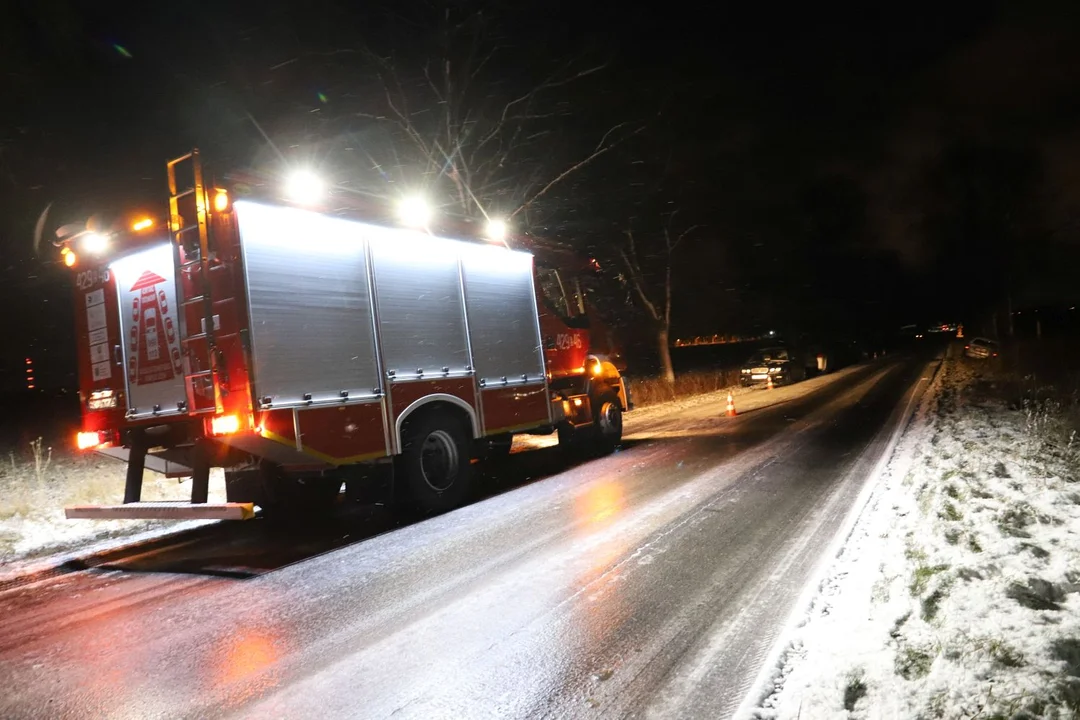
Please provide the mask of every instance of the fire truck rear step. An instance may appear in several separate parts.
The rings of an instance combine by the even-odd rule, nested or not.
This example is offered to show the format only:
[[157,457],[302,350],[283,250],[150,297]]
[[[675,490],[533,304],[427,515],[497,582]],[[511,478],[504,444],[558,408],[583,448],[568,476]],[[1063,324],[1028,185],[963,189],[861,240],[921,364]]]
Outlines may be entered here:
[[181,501],[174,502],[163,501],[159,502],[136,502],[114,505],[81,505],[65,507],[65,515],[67,519],[151,519],[174,520],[201,519],[212,520],[247,520],[254,517],[254,505],[250,503],[193,503]]

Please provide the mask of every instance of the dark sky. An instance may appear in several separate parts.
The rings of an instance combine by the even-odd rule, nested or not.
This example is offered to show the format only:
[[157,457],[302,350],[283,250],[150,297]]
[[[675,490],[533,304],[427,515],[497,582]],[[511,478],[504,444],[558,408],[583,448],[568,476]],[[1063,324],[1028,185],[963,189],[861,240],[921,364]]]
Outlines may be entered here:
[[[31,254],[31,230],[41,208],[54,202],[53,222],[164,202],[163,160],[197,143],[219,168],[250,167],[279,158],[256,128],[256,121],[286,157],[314,153],[348,175],[341,147],[389,145],[375,122],[360,116],[374,105],[373,55],[417,71],[438,52],[440,17],[465,24],[481,16],[493,54],[478,97],[507,97],[535,86],[555,66],[605,68],[552,93],[525,171],[554,175],[591,150],[605,130],[620,122],[646,129],[560,185],[536,208],[537,227],[611,259],[625,229],[634,229],[648,249],[673,210],[672,228],[703,225],[677,255],[675,334],[746,332],[777,324],[814,329],[833,323],[857,330],[957,316],[976,322],[1006,295],[1019,304],[1068,299],[1076,257],[1080,178],[1080,41],[1069,3],[906,3],[880,7],[809,4],[802,10],[764,3],[713,5],[665,3],[628,10],[626,3],[490,2],[431,3],[263,2],[209,3],[15,1],[0,10],[0,54],[5,74],[0,94],[0,287],[7,312],[0,376],[20,378],[22,357],[34,354],[49,385],[71,384],[70,273]],[[375,182],[401,182],[400,167]]]

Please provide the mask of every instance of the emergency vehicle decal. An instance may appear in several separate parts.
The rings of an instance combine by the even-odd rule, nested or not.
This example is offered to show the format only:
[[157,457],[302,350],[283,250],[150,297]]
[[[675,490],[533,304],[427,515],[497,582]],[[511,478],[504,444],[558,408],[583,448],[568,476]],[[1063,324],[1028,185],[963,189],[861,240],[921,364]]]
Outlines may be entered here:
[[84,294],[85,304],[89,335],[92,378],[94,382],[110,379],[112,374],[109,358],[107,331],[107,318],[105,302],[104,289],[100,288]]
[[146,269],[130,288],[132,306],[129,333],[128,373],[129,381],[136,385],[146,385],[168,380],[182,373],[182,362],[178,337],[175,324],[164,285],[168,280]]

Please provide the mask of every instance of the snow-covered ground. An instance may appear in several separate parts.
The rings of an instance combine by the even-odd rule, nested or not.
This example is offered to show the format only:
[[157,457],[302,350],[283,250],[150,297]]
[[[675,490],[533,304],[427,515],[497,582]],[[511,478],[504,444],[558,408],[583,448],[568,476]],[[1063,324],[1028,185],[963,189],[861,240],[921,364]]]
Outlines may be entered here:
[[[0,469],[0,546],[0,578],[26,569],[22,561],[79,547],[86,549],[89,545],[151,532],[159,534],[191,527],[206,521],[197,521],[182,523],[145,520],[66,520],[63,507],[75,504],[115,504],[122,499],[126,464],[97,455],[67,455],[40,447],[36,461],[32,450],[18,455],[13,450]],[[190,494],[190,480],[169,479],[147,470],[144,475],[143,500],[181,499]],[[211,475],[210,502],[224,502],[224,475],[218,468]]]
[[791,631],[772,680],[772,693],[753,710],[752,717],[805,720],[843,718],[1070,718],[1080,716],[1080,441],[1053,400],[1017,403],[1018,392],[988,366],[953,357],[947,358],[837,558],[833,561],[807,615]]

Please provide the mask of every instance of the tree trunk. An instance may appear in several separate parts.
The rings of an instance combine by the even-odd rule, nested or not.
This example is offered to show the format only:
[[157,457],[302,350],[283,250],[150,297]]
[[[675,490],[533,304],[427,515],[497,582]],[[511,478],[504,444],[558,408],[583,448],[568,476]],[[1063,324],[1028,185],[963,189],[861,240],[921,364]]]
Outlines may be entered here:
[[674,384],[675,378],[672,362],[669,339],[669,329],[665,326],[661,326],[657,331],[657,346],[661,367],[661,376],[666,383]]

